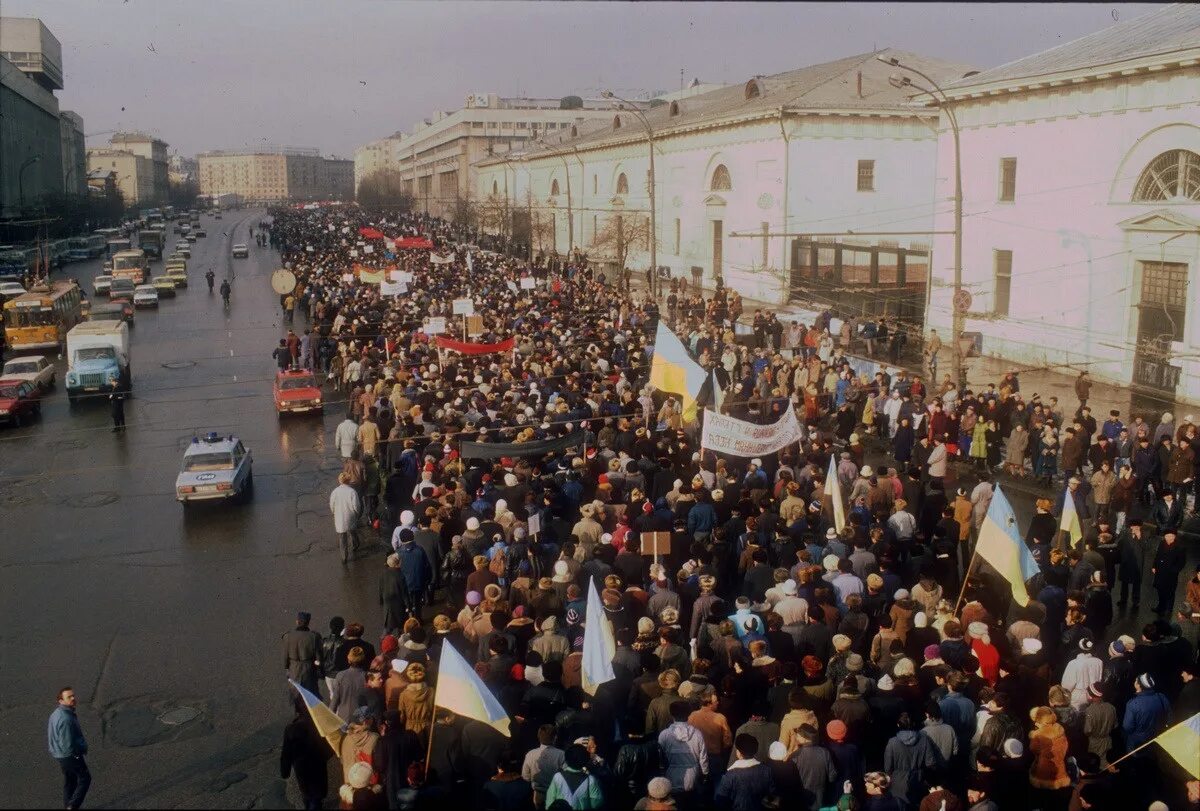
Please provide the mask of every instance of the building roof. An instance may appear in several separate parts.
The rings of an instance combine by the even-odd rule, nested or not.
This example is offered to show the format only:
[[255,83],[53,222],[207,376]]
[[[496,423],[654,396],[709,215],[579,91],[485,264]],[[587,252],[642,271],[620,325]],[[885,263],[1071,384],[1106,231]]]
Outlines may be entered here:
[[1045,77],[1068,72],[1094,70],[1098,72],[1119,63],[1200,48],[1200,5],[1177,4],[1167,6],[1044,51],[979,73],[945,86],[948,91],[993,84],[1006,84],[1022,79]]
[[[752,77],[745,83],[731,85],[670,103],[659,104],[644,113],[657,138],[674,132],[778,114],[780,107],[794,113],[807,111],[890,112],[914,114],[910,89],[895,89],[887,79],[895,70],[875,57],[895,57],[929,75],[939,82],[948,82],[970,72],[972,67],[892,49],[884,49],[773,75]],[[614,119],[577,123],[574,136],[567,129],[544,139],[541,147],[528,150],[523,154],[568,147],[591,148],[618,143],[630,138],[645,139],[645,130],[635,113],[613,109]],[[501,159],[489,158],[479,163],[489,164]],[[613,127],[616,116],[622,120],[619,128]]]

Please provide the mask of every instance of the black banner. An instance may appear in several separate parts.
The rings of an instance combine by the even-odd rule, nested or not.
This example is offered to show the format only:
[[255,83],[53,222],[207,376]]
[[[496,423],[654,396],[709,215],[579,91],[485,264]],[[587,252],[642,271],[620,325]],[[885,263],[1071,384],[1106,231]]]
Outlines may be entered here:
[[585,436],[584,430],[577,430],[563,437],[522,443],[500,443],[466,442],[460,443],[460,454],[463,459],[497,459],[505,457],[531,457],[560,452],[573,446],[582,447]]

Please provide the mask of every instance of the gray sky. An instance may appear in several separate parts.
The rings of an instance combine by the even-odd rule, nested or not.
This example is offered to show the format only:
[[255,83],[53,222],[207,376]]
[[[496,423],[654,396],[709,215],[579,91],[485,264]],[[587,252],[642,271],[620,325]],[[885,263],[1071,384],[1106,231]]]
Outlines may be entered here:
[[[1154,9],[1155,5],[1045,4],[834,4],[482,3],[343,0],[3,0],[4,16],[39,16],[62,43],[66,89],[58,93],[62,107],[83,115],[87,134],[121,128],[151,131],[181,154],[266,143],[319,147],[324,152],[350,157],[357,145],[410,127],[437,109],[459,109],[470,92],[541,96],[592,95],[604,87],[632,93],[640,89],[678,89],[681,68],[687,80],[741,82],[756,74],[771,74],[887,46],[987,68],[1034,53]],[[100,145],[108,136],[96,136],[88,145]]]

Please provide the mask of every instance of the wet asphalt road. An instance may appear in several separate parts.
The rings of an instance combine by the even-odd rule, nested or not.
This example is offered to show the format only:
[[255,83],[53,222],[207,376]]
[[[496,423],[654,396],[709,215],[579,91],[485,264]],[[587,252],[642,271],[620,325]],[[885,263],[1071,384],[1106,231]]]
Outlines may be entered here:
[[[374,592],[380,557],[361,561],[344,571],[337,559],[327,505],[329,483],[340,467],[327,443],[340,413],[277,419],[271,399],[272,349],[286,331],[268,278],[279,262],[274,251],[252,247],[249,260],[231,260],[233,242],[253,243],[246,230],[264,216],[262,210],[228,212],[222,220],[202,218],[209,235],[197,242],[189,266],[190,286],[153,310],[139,310],[132,334],[133,397],[126,406],[128,431],[112,434],[107,400],[68,407],[60,362],[59,387],[44,400],[42,420],[28,427],[0,430],[0,596],[5,621],[0,643],[0,795],[17,807],[48,807],[60,802],[60,771],[46,751],[45,724],[59,686],[75,687],[94,780],[88,806],[286,807],[276,748],[289,711],[278,639],[300,608],[314,613],[314,627],[322,627],[335,610],[377,626]],[[204,506],[185,515],[172,494],[182,452],[193,436],[211,430],[238,435],[253,452],[256,487],[251,504]],[[234,274],[231,310],[224,313],[219,295],[208,293],[203,273]],[[54,277],[77,277],[89,293],[100,262],[69,264]],[[176,708],[192,720],[172,725],[158,719]]]
[[[326,415],[278,419],[271,402],[272,350],[286,330],[268,277],[279,261],[274,251],[252,247],[249,260],[231,260],[233,242],[252,243],[246,228],[262,219],[262,210],[202,218],[209,235],[196,243],[189,267],[190,287],[154,310],[139,310],[132,336],[134,396],[127,404],[128,432],[112,435],[106,399],[69,408],[61,386],[44,401],[42,421],[20,429],[0,429],[0,667],[0,795],[13,807],[49,807],[59,803],[62,777],[46,750],[45,724],[59,686],[73,685],[79,698],[79,715],[90,744],[91,807],[297,807],[293,789],[278,779],[278,742],[290,711],[278,641],[300,608],[312,612],[319,631],[334,612],[362,622],[374,636],[381,618],[374,594],[383,556],[373,554],[343,569],[337,558],[327,502],[339,465],[329,440],[343,409],[335,404]],[[251,504],[205,506],[185,514],[173,498],[173,484],[183,450],[192,437],[210,430],[237,434],[253,451],[256,487]],[[218,295],[209,295],[202,274],[211,266],[218,278],[234,272],[232,309],[225,314]],[[99,261],[69,265],[54,276],[79,278],[89,293]],[[1131,632],[1147,620],[1154,593],[1146,586],[1141,616],[1123,618],[1113,630]],[[1033,494],[1009,490],[1023,527],[1028,520]],[[1193,535],[1188,571],[1198,553]]]

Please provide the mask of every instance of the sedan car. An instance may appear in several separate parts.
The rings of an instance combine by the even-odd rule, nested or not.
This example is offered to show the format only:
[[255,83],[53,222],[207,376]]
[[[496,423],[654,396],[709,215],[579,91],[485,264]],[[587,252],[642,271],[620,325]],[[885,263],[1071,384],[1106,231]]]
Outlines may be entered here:
[[96,305],[91,308],[87,321],[125,321],[131,328],[134,324],[135,312],[132,302],[121,300]]
[[323,412],[321,388],[314,374],[306,370],[285,370],[277,373],[274,383],[273,391],[275,406],[280,417],[286,413]]
[[176,498],[185,508],[192,502],[209,500],[248,499],[253,491],[252,453],[234,436],[223,437],[213,431],[201,438],[195,436],[185,452],[175,486]]
[[39,417],[41,412],[40,391],[35,384],[25,380],[0,379],[0,422],[10,423],[18,427],[28,420]]
[[133,298],[133,303],[135,307],[157,307],[159,303],[159,293],[156,287],[152,284],[144,284],[136,287]]
[[176,284],[171,278],[161,275],[153,278],[151,284],[158,292],[160,298],[174,298],[176,295]]
[[205,229],[201,228],[194,229],[192,232],[196,237],[201,238],[206,238],[206,233]]
[[0,284],[0,301],[5,301],[23,295],[26,291],[24,287],[19,283],[15,282],[5,282]]
[[194,244],[197,240],[197,234],[194,232],[190,232],[186,235],[186,239],[189,244]]
[[191,245],[186,241],[181,241],[176,244],[175,249],[175,253],[186,259],[191,259]]
[[232,248],[232,254],[233,258],[248,258],[249,253],[247,245],[243,244],[235,244]]
[[188,287],[188,280],[186,267],[175,266],[167,267],[165,271],[164,276],[172,281],[176,288],[184,288]]
[[22,356],[9,360],[4,366],[0,378],[7,380],[22,380],[34,383],[44,392],[49,390],[55,386],[55,370],[52,364],[45,356]]
[[114,278],[108,274],[94,277],[94,292],[97,297],[101,296],[105,296],[109,293],[113,279]]

